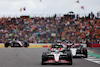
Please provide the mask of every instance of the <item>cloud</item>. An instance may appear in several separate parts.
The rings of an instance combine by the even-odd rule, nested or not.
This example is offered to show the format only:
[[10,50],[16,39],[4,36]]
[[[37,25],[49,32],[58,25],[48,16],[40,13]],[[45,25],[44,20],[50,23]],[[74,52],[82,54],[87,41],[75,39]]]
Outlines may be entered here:
[[[88,13],[92,11],[95,13],[100,10],[99,9],[98,7],[100,6],[100,3],[99,5],[100,1],[98,0],[80,0],[80,4],[77,4],[76,1],[78,0],[42,0],[42,2],[39,1],[41,0],[0,0],[0,14],[6,14],[4,15],[11,14],[22,14],[20,15],[25,14],[56,14],[54,13],[59,14],[65,14],[69,12],[70,11],[74,11],[76,13],[81,13],[85,12],[83,13]],[[26,11],[24,12],[20,12],[19,10],[21,9],[19,8],[23,8],[26,7]],[[81,10],[80,6],[85,6],[85,10],[83,10],[85,11]]]
[[30,11],[28,10],[34,10],[45,9],[46,8],[46,4],[44,3],[37,2],[36,0],[19,0],[21,1],[17,0],[15,1],[9,0],[11,1],[3,0],[5,1],[1,1],[0,4],[1,6],[0,7],[2,10],[2,12],[0,12],[1,13],[16,13],[17,12],[18,13],[21,7],[22,8],[26,7],[26,9],[29,13]]

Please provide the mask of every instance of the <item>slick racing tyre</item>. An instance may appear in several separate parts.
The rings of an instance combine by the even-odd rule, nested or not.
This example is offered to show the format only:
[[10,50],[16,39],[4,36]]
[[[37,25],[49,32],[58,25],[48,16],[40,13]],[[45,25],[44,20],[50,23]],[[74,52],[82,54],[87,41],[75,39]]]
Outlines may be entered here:
[[25,41],[24,43],[24,47],[26,47],[26,49],[29,45],[29,43]]
[[72,65],[73,64],[72,59],[72,55],[70,51],[67,53],[66,60],[70,62],[71,63],[67,63],[68,65]]
[[41,64],[44,65],[45,65],[44,61],[47,61],[47,55],[44,51],[42,54],[42,60]]
[[88,57],[87,50],[86,48],[83,48],[83,54],[85,55],[84,58],[87,58]]
[[10,43],[8,42],[6,42],[5,45],[6,49],[8,47]]

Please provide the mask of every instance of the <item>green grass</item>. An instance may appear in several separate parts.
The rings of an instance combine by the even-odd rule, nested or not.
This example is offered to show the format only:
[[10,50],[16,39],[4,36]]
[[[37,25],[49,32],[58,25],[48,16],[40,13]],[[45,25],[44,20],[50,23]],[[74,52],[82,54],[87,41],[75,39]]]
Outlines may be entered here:
[[98,58],[100,58],[100,55],[98,54],[93,53],[89,52],[88,51],[88,55]]

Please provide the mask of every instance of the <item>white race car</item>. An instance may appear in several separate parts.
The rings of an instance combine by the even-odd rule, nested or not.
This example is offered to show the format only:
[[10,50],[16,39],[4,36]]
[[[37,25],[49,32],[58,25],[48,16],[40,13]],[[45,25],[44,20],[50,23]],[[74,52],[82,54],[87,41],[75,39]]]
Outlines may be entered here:
[[66,44],[70,49],[72,53],[73,57],[80,57],[87,58],[88,57],[87,50],[87,49],[82,46],[84,45],[78,44]]
[[54,49],[49,51],[50,52],[43,52],[42,55],[42,62],[41,63],[42,65],[50,63],[58,64],[63,63],[67,64],[72,65],[72,56],[71,51],[65,51],[61,50],[62,48],[62,47],[58,45],[57,47],[57,45],[53,47],[50,49]]
[[10,47],[8,46],[15,47],[28,47],[29,45],[29,43],[25,41],[13,40],[15,41],[11,40],[9,40],[4,43],[5,47]]

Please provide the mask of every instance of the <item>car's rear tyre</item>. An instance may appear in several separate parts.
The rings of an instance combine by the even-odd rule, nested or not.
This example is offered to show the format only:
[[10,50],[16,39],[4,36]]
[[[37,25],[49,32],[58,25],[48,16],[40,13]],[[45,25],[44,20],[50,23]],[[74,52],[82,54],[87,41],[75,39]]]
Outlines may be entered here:
[[70,51],[67,53],[66,60],[70,62],[66,64],[71,65],[73,64],[72,59],[72,55]]
[[85,55],[84,58],[87,58],[88,57],[87,50],[86,48],[83,48],[83,54]]
[[6,49],[9,45],[9,43],[7,41],[5,44]]
[[42,54],[42,58],[41,65],[45,65],[46,63],[43,62],[46,61],[47,61],[47,55],[44,51]]

